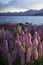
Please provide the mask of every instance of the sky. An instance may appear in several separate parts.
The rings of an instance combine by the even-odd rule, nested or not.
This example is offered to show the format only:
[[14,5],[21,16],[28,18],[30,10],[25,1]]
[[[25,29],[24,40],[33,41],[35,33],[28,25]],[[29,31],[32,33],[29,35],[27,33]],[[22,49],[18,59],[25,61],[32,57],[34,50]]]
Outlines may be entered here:
[[0,0],[0,13],[7,12],[23,12],[27,10],[34,9],[35,9],[39,10],[43,8],[43,0]]

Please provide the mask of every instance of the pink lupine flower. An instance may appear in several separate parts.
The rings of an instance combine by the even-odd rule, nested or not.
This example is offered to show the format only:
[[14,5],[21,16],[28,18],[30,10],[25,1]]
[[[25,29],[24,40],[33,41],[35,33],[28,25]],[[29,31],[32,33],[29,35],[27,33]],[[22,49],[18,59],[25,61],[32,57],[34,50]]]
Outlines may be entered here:
[[33,45],[34,45],[38,48],[39,43],[40,41],[40,37],[38,33],[39,32],[35,32],[34,34]]
[[15,48],[14,49],[16,52],[17,53],[19,49],[19,41],[16,40],[15,43]]
[[36,33],[35,31],[34,35],[34,39],[35,37],[38,41],[39,44],[40,41],[40,37],[37,31]]
[[5,32],[4,28],[2,28],[1,32],[1,36],[3,40],[4,38],[4,32]]
[[20,40],[22,43],[22,35],[20,35]]
[[40,44],[39,47],[39,55],[42,56],[43,52],[42,53],[43,48],[42,50],[42,44]]
[[31,37],[31,33],[27,33],[28,38],[30,38]]
[[16,59],[17,52],[20,56],[20,49],[21,45],[20,41],[16,40],[15,39],[14,51],[12,53],[12,61]]
[[22,43],[25,42],[25,35],[23,31],[22,34],[20,36],[20,40]]
[[17,53],[18,47],[18,43],[16,39],[14,49]]
[[20,40],[22,44],[26,42],[26,38],[25,35],[20,35]]
[[24,32],[23,30],[21,37],[21,40],[20,40],[23,46],[24,47],[25,47],[26,39]]
[[18,33],[16,35],[16,40],[20,40],[20,37]]
[[1,31],[2,35],[3,35],[5,31],[3,27]]
[[37,37],[39,44],[40,42],[40,37],[38,33],[38,39]]
[[29,63],[31,58],[31,48],[28,48],[27,51],[27,55],[26,62]]
[[27,40],[26,45],[28,47],[32,46],[31,35],[29,32],[27,36],[26,34],[26,40],[27,38],[26,42]]
[[2,40],[3,39],[5,39],[6,35],[6,30],[5,32],[4,28],[2,28],[1,33]]
[[34,46],[34,52],[33,50],[34,59],[37,60],[38,60],[38,52],[36,46]]
[[26,33],[26,42],[28,42],[28,35]]
[[29,46],[32,46],[32,42],[31,39],[32,37],[30,33],[28,33],[28,38]]
[[8,50],[8,41],[6,40],[4,40],[4,47],[7,52]]
[[25,34],[23,30],[22,35],[22,42],[26,41],[25,40]]
[[42,55],[43,53],[43,41],[42,43]]
[[23,46],[20,45],[19,54],[21,61],[21,65],[24,65],[25,63],[25,48],[24,50]]

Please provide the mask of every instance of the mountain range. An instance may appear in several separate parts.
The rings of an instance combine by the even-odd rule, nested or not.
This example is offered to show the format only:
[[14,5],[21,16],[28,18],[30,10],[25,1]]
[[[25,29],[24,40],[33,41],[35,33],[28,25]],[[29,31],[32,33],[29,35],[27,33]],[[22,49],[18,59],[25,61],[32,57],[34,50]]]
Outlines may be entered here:
[[24,12],[15,12],[11,13],[11,12],[4,13],[0,13],[0,16],[43,16],[43,9],[38,10],[34,10],[30,9],[32,10],[28,10]]

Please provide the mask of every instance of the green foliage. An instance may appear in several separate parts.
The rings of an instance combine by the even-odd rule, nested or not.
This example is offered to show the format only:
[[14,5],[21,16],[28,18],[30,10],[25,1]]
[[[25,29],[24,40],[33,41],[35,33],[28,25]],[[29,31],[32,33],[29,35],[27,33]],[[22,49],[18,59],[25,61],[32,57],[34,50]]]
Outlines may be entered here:
[[13,62],[12,65],[21,65],[21,63],[19,55],[17,54],[16,58]]
[[8,61],[5,56],[1,51],[0,53],[0,65],[8,65]]
[[1,40],[0,38],[0,44],[4,43],[3,42],[2,38]]

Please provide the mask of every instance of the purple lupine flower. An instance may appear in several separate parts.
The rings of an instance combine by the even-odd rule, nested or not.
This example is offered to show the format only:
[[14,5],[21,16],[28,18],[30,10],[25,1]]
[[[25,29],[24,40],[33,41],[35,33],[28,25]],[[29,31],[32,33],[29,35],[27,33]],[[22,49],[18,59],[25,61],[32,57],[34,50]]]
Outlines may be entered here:
[[1,38],[1,28],[0,30],[0,40]]
[[13,40],[12,35],[10,35],[9,40],[10,49],[11,48],[13,48]]
[[3,48],[0,44],[0,51],[3,51]]
[[9,30],[7,30],[6,33],[6,38],[8,41],[9,37],[9,33],[10,35]]
[[33,42],[35,37],[36,39],[38,35],[38,32],[34,32],[34,34],[32,38],[32,42]]
[[26,62],[29,63],[31,58],[31,48],[28,48],[27,51],[27,55]]
[[38,49],[38,45],[39,43],[37,38],[34,38],[33,43],[33,45],[37,47]]
[[12,52],[12,61],[16,59],[17,52],[15,50],[13,51]]
[[39,54],[41,57],[43,53],[42,50],[42,44],[40,44],[39,47]]
[[36,30],[34,33],[34,38],[37,38],[38,34],[38,32]]
[[9,52],[8,47],[8,42],[9,41],[5,40],[3,41],[4,45],[4,48],[3,46],[4,53],[6,57],[8,60],[9,65],[12,65],[12,58]]
[[6,36],[6,31],[4,31],[3,39],[4,38],[5,40]]
[[3,42],[0,46],[0,52],[1,50],[4,54],[5,49],[4,51],[4,47]]
[[9,65],[12,65],[12,58],[10,53],[8,51],[7,56],[7,57]]

